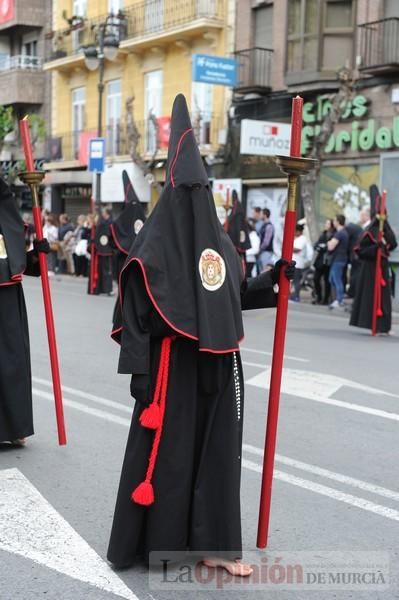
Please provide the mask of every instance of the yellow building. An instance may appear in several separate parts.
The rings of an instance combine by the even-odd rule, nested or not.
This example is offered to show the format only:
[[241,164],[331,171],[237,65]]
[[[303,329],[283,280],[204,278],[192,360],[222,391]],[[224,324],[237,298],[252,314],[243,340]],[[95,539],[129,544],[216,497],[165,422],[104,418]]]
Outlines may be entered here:
[[[87,141],[97,134],[99,70],[88,70],[84,49],[98,48],[99,33],[103,25],[107,45],[118,44],[113,61],[105,57],[102,129],[107,141],[107,166],[103,177],[102,202],[122,202],[123,198],[120,173],[126,167],[133,177],[143,201],[151,201],[151,179],[164,181],[168,122],[173,100],[178,91],[184,93],[191,108],[193,124],[202,154],[210,166],[224,141],[226,129],[226,115],[231,92],[229,87],[192,81],[192,54],[230,56],[234,49],[234,26],[235,0],[150,0],[144,1],[124,0],[53,0],[53,31],[47,32],[45,68],[52,73],[52,112],[47,183],[51,188],[52,210],[75,212],[88,209],[88,198],[91,193],[91,175],[87,170]],[[141,170],[133,166],[128,139],[126,101],[133,97],[134,120],[140,135],[138,150],[152,171],[145,179]]]

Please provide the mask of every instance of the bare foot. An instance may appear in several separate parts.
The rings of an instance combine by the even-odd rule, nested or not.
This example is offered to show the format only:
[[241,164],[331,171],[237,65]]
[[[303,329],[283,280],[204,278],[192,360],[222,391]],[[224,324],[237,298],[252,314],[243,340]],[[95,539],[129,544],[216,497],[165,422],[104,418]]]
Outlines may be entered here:
[[26,440],[25,438],[21,438],[21,439],[12,440],[12,445],[21,447],[26,445]]
[[207,558],[202,561],[204,565],[208,567],[213,568],[221,567],[228,571],[231,575],[236,576],[246,577],[250,575],[253,571],[252,567],[248,564],[242,563],[238,560],[230,560],[219,558]]

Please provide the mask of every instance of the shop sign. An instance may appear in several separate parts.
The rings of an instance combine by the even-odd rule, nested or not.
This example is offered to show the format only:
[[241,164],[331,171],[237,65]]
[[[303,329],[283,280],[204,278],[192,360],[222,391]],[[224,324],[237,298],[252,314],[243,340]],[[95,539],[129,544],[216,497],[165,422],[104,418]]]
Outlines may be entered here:
[[[324,149],[324,154],[343,153],[349,150],[353,152],[368,152],[375,148],[382,150],[387,150],[399,147],[399,116],[394,116],[389,126],[380,126],[380,120],[369,118],[366,122],[364,118],[369,113],[370,103],[364,95],[358,95],[346,104],[341,121],[347,121],[346,126],[342,127],[331,135]],[[302,139],[301,152],[305,155],[309,153],[313,145],[314,137],[320,134],[322,121],[331,109],[331,102],[326,98],[318,97],[315,102],[304,103]]]
[[246,154],[267,156],[282,155],[288,156],[290,144],[291,128],[290,124],[274,122],[244,119],[241,122],[240,154]]

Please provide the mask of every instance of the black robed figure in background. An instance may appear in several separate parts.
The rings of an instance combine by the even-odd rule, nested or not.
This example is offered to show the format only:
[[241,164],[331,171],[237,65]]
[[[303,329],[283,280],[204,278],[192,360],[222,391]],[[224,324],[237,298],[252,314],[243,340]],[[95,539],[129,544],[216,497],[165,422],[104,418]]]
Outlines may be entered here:
[[33,434],[31,373],[28,322],[23,291],[21,282],[23,274],[38,276],[40,272],[37,251],[48,252],[48,244],[46,240],[34,243],[34,251],[26,252],[25,231],[24,225],[8,185],[0,178],[0,442],[13,442],[21,445],[25,438]]
[[100,217],[95,227],[95,236],[94,240],[95,250],[94,259],[92,256],[91,260],[94,260],[94,294],[111,294],[113,287],[113,254],[114,252],[111,239],[111,228],[112,220],[110,212],[106,209],[103,209]]
[[[376,214],[376,206],[371,205],[371,222],[362,235],[358,245],[355,250],[359,258],[360,264],[357,278],[356,289],[350,321],[350,325],[372,330],[374,303],[374,292],[378,243],[379,220]],[[392,321],[392,279],[389,264],[389,253],[397,247],[397,240],[387,220],[384,221],[383,239],[381,243],[382,254],[381,261],[381,268],[383,280],[385,284],[381,289],[381,300],[382,316],[377,316],[377,333],[390,333]]]
[[245,253],[251,246],[249,235],[249,231],[244,211],[236,190],[233,190],[232,195],[232,206],[226,220],[224,228],[241,258],[245,259]]
[[240,485],[243,406],[243,379],[239,347],[243,334],[241,309],[276,306],[276,296],[273,288],[280,267],[246,283],[238,254],[219,222],[205,169],[196,144],[184,96],[178,95],[173,107],[166,183],[158,203],[137,237],[121,275],[121,302],[112,336],[121,344],[118,372],[132,374],[131,391],[136,401],[121,477],[107,558],[117,567],[130,566],[138,556],[148,560],[150,551],[198,551],[206,557],[220,551],[225,558],[222,565],[235,574],[246,575],[250,573],[249,567],[238,562],[242,553],[240,503]]
[[119,282],[119,276],[136,236],[141,229],[145,221],[145,216],[143,208],[135,192],[131,181],[125,169],[122,174],[125,198],[125,207],[121,213],[110,226],[112,240],[116,253],[116,273],[117,279]]

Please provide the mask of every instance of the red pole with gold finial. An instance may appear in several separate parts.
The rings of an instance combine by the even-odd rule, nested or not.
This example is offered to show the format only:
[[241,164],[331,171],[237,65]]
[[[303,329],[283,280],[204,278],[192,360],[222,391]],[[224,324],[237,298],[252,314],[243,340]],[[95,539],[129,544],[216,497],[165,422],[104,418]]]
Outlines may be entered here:
[[[43,253],[39,251],[38,255],[41,277],[44,304],[49,348],[55,405],[59,445],[66,445],[66,437],[61,385],[57,346],[51,296],[48,274],[47,256]],[[43,172],[35,170],[29,128],[29,122],[27,117],[20,121],[20,131],[25,157],[26,171],[19,175],[20,179],[30,187],[32,195],[32,210],[34,221],[36,237],[37,240],[43,240],[42,218],[38,198],[38,187],[44,176]]]
[[[265,548],[267,544],[269,526],[273,475],[281,384],[285,343],[290,285],[284,274],[284,265],[280,272],[278,297],[271,374],[263,467],[257,541],[257,548]],[[302,123],[303,99],[298,96],[293,99],[292,106],[290,157],[276,156],[277,163],[288,176],[288,203],[285,218],[282,252],[282,260],[290,263],[292,259],[296,222],[296,200],[299,175],[311,170],[315,167],[315,160],[300,158]]]

